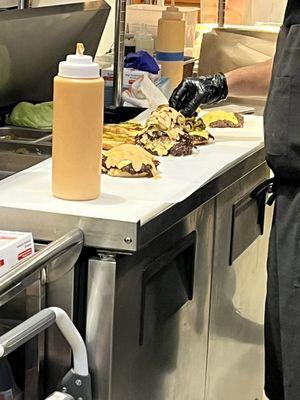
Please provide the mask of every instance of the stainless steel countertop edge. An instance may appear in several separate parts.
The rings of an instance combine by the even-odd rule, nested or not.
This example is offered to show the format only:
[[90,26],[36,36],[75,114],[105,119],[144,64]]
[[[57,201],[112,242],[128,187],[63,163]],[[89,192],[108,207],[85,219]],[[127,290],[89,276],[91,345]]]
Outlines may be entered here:
[[148,244],[156,237],[169,229],[186,216],[198,208],[202,205],[222,192],[231,185],[244,176],[265,163],[265,150],[263,142],[260,146],[233,165],[228,167],[196,191],[190,196],[182,202],[174,204],[170,207],[166,208],[163,212],[159,214],[154,218],[141,226],[139,232],[139,240],[138,247],[141,248]]
[[77,227],[83,230],[85,237],[85,246],[97,248],[114,252],[135,252],[142,248],[203,204],[220,193],[233,183],[265,162],[265,156],[264,145],[260,147],[244,157],[208,182],[183,201],[175,204],[166,204],[166,208],[161,211],[152,219],[143,224],[129,222],[92,218],[72,215],[4,207],[0,207],[0,230],[19,230],[32,232],[36,241],[51,241],[62,235],[68,231]]
[[80,228],[84,233],[84,242],[85,246],[123,252],[133,252],[138,250],[138,233],[140,229],[140,222],[136,223],[99,219],[88,217],[30,210],[5,207],[0,207],[0,230],[25,231],[33,232],[34,241],[53,241],[58,237],[75,228]]

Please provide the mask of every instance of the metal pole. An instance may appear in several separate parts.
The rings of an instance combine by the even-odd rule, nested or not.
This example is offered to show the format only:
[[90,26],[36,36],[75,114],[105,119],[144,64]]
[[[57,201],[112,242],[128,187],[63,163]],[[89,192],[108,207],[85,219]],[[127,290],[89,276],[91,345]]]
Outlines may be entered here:
[[24,9],[25,7],[25,0],[18,0],[18,9]]
[[22,9],[20,10],[27,8],[31,8],[31,6],[32,0],[18,0],[18,9]]
[[218,25],[219,27],[223,27],[225,22],[225,14],[226,4],[226,0],[218,0]]
[[126,0],[116,0],[115,23],[115,29],[114,52],[114,79],[113,83],[114,87],[114,106],[119,107],[121,104],[122,97],[123,77],[124,55],[125,30],[126,18]]

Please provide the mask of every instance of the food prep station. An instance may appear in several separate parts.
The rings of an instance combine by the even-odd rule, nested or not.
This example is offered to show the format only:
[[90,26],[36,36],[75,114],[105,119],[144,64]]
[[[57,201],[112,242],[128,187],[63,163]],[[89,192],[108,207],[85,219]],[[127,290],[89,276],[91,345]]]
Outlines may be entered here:
[[[262,117],[246,117],[247,130],[215,130],[216,143],[202,147],[191,157],[161,160],[162,177],[158,180],[102,178],[102,195],[97,201],[73,202],[56,199],[51,195],[51,136],[49,132],[3,126],[0,131],[0,227],[4,230],[30,231],[34,236],[37,252],[0,279],[0,329],[7,330],[46,307],[60,307],[68,313],[81,333],[87,346],[94,400],[195,400],[240,400],[241,391],[250,400],[261,399],[263,394],[263,309],[265,285],[265,266],[271,211],[261,207],[262,198],[255,195],[254,189],[270,176],[265,162]],[[33,339],[13,355],[20,366],[18,380],[24,382],[25,399],[43,398],[53,392],[71,364],[70,348],[56,327],[50,327],[47,332]]]
[[[103,193],[98,201],[85,203],[65,202],[55,199],[51,201],[49,160],[0,182],[0,217],[2,229],[32,231],[38,245],[50,244],[78,227],[84,236],[84,248],[79,258],[78,242],[73,250],[69,246],[52,260],[53,267],[47,263],[35,273],[37,282],[26,284],[28,270],[19,276],[0,278],[0,290],[3,315],[14,315],[14,319],[22,319],[46,306],[60,306],[72,315],[86,340],[93,379],[94,395],[96,399],[129,399],[142,397],[146,399],[168,399],[176,391],[179,397],[213,399],[226,389],[225,380],[232,399],[237,399],[235,380],[243,374],[243,384],[257,399],[262,388],[263,352],[263,330],[262,319],[266,242],[257,219],[259,211],[257,200],[251,196],[252,190],[268,176],[269,172],[264,160],[264,150],[259,141],[249,142],[243,149],[243,141],[227,140],[223,143],[242,148],[230,164],[189,195],[178,202],[155,200],[155,195],[151,195],[144,178],[138,183],[148,198],[138,200],[123,191],[125,183],[121,182],[119,191],[112,191],[107,178],[103,183]],[[52,391],[70,362],[70,352],[64,343],[57,348],[61,335],[52,327],[47,336],[47,347],[36,352],[37,362],[45,357],[45,366],[48,376],[46,390]],[[19,317],[18,298],[26,298],[25,315]],[[181,162],[172,159],[171,169],[181,174]],[[197,178],[197,171],[188,170],[188,176],[192,179]],[[211,156],[218,156],[217,147],[210,147]],[[51,267],[58,275],[52,282]],[[173,186],[174,196],[178,196],[176,189],[179,181]],[[224,370],[220,366],[225,360],[228,368]],[[209,163],[204,172],[209,173]],[[164,184],[162,177],[158,187]]]

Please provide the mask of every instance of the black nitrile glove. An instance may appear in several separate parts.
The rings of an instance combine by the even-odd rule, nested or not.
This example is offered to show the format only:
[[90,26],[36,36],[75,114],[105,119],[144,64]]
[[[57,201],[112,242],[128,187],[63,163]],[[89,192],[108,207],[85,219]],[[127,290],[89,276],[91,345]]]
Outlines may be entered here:
[[178,111],[182,111],[182,114],[189,117],[193,115],[201,104],[211,104],[227,98],[228,90],[226,78],[223,73],[218,73],[218,74],[193,78],[185,78],[175,90],[172,95],[169,102],[170,106]]

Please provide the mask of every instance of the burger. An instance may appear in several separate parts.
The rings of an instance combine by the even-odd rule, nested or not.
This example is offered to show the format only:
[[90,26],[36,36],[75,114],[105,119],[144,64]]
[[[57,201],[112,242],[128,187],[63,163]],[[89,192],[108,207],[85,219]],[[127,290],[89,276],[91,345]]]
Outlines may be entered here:
[[189,133],[193,140],[193,144],[196,148],[198,146],[207,144],[214,140],[214,137],[206,130],[206,126],[204,122],[201,118],[197,119],[196,117],[191,117],[193,118],[186,118],[185,121],[185,131]]
[[157,166],[159,165],[159,161],[154,158],[151,154],[139,146],[130,144],[122,144],[102,153],[102,172],[111,176],[118,177],[136,178],[140,177],[155,178],[159,177]]
[[219,111],[212,111],[205,114],[202,118],[202,119],[206,126],[213,128],[242,128],[244,125],[244,117],[240,114],[231,112]]
[[152,154],[159,156],[166,156],[170,155],[175,156],[183,156],[192,154],[193,146],[193,138],[189,134],[185,133],[177,133],[175,137],[170,131],[155,130],[151,130],[144,133],[136,137],[136,144],[142,147]]
[[158,107],[150,116],[150,117],[146,123],[145,129],[136,135],[136,144],[144,148],[152,154],[159,156],[166,156],[170,155],[175,156],[183,156],[192,154],[193,147],[205,141],[208,142],[208,136],[207,132],[201,137],[201,131],[205,131],[205,125],[201,119],[191,118],[187,119],[180,113],[171,107],[163,105]]

